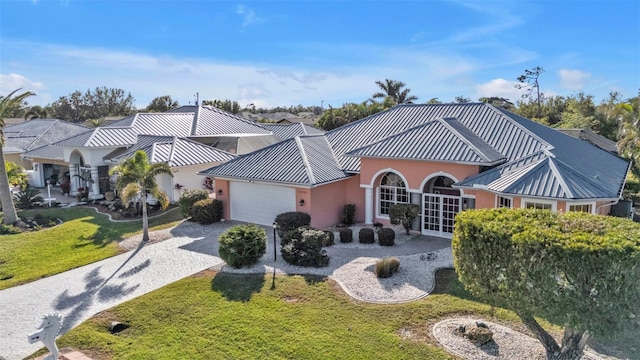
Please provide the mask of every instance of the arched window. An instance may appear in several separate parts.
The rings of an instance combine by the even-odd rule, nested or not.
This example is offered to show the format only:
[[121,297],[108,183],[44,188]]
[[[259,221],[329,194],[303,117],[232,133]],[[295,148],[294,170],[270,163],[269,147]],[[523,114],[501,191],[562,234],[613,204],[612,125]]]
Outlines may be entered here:
[[380,193],[379,204],[379,211],[381,215],[389,215],[389,207],[394,204],[403,203],[409,203],[409,198],[405,184],[401,177],[394,173],[387,173],[382,178],[380,182],[379,193]]

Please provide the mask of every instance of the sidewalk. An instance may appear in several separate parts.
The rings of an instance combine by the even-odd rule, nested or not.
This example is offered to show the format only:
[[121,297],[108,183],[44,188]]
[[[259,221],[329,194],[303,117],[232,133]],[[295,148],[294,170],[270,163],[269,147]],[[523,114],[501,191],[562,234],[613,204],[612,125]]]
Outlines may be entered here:
[[[126,253],[24,285],[0,291],[0,359],[11,360],[22,359],[41,348],[43,344],[27,344],[27,334],[35,331],[43,315],[57,311],[63,315],[63,334],[97,313],[209,268],[224,265],[223,261],[217,256],[217,237],[221,232],[238,223],[228,222],[207,226],[190,223],[182,223],[176,228],[165,230],[172,237],[164,241],[139,247]],[[398,238],[398,245],[386,249],[378,245],[346,244],[337,244],[327,249],[332,260],[329,267],[319,269],[294,267],[282,261],[277,244],[277,261],[273,262],[273,239],[271,230],[265,227],[268,237],[266,253],[255,266],[238,270],[224,267],[224,271],[258,273],[276,271],[280,273],[303,273],[330,276],[338,281],[348,293],[358,295],[358,289],[350,289],[347,281],[339,281],[347,265],[370,261],[374,258],[388,256],[399,256],[416,257],[425,252],[438,250],[445,251],[450,244],[448,240],[423,237],[416,235],[404,240]],[[433,275],[420,272],[418,276],[422,278],[429,276],[429,281],[415,280],[406,300],[411,300],[426,295],[430,290]],[[443,266],[450,266],[447,257],[443,256]],[[352,274],[343,274],[342,277],[354,278]],[[407,272],[417,273],[408,267]]]

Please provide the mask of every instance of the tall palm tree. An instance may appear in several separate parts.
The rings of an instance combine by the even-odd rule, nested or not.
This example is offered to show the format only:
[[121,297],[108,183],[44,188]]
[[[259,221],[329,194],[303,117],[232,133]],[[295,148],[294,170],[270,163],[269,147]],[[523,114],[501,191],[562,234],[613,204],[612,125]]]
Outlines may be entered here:
[[0,203],[2,206],[4,224],[14,224],[18,219],[14,203],[10,192],[8,178],[5,166],[3,147],[5,143],[3,130],[5,125],[4,119],[18,107],[22,104],[23,100],[35,94],[35,93],[28,91],[18,95],[14,96],[21,88],[15,90],[5,97],[0,98],[0,175]]
[[24,116],[25,120],[40,119],[45,119],[49,118],[48,110],[38,105],[31,107]]
[[149,241],[148,220],[146,198],[147,193],[153,195],[164,209],[169,205],[169,199],[167,194],[160,189],[156,180],[156,177],[161,174],[168,174],[173,177],[171,167],[166,163],[155,163],[151,164],[148,159],[147,154],[143,151],[139,150],[130,158],[125,159],[122,163],[111,170],[111,174],[117,174],[116,187],[124,206],[128,206],[129,202],[139,197],[140,204],[142,208],[143,216],[143,242]]
[[400,81],[393,80],[389,79],[385,79],[384,81],[375,81],[376,85],[384,92],[378,92],[373,94],[373,98],[390,98],[397,104],[412,103],[419,98],[408,93],[412,90],[405,88],[406,84]]

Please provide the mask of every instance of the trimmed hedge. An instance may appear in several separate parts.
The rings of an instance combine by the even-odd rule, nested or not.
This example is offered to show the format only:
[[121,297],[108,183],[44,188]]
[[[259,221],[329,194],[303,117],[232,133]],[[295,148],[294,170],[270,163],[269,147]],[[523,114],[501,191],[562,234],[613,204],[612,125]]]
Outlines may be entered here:
[[328,235],[323,231],[310,228],[299,227],[295,230],[289,231],[282,237],[281,241],[282,247],[281,251],[283,259],[292,265],[308,267],[321,267],[328,266],[329,262],[329,258],[325,250],[322,249],[323,245],[328,242]]
[[215,199],[208,198],[203,200],[200,200],[193,204],[191,212],[192,212],[192,220],[201,224],[211,224],[220,221],[222,217],[223,207],[222,201]]
[[618,331],[632,332],[640,330],[640,317],[628,315],[637,313],[637,301],[640,297],[640,225],[627,219],[595,215],[579,212],[556,213],[545,210],[521,209],[484,209],[464,211],[457,215],[452,244],[455,268],[460,280],[467,289],[484,301],[513,310],[517,313],[529,316],[539,316],[574,329],[587,330],[596,336],[611,336]]
[[209,194],[207,190],[201,189],[190,189],[183,192],[178,202],[183,217],[187,218],[193,216],[192,212],[192,208],[195,203],[201,200],[209,199]]
[[343,243],[351,243],[353,240],[353,230],[349,228],[343,228],[342,230],[341,228],[339,232],[340,236],[340,242]]
[[335,237],[334,232],[329,230],[326,230],[324,231],[327,236],[327,239],[323,246],[331,246],[335,244]]
[[370,228],[361,228],[359,231],[358,238],[359,236],[359,242],[363,244],[373,244],[375,241],[374,234],[374,230]]
[[394,241],[395,239],[395,235],[396,235],[394,230],[390,228],[383,228],[378,231],[378,239],[379,245],[384,246],[392,246],[396,243]]
[[354,204],[345,204],[343,208],[343,224],[348,225],[346,226],[352,225],[356,222],[354,220],[356,209],[356,205]]
[[275,222],[278,226],[278,235],[282,237],[288,232],[296,229],[300,227],[309,226],[311,221],[311,218],[309,214],[302,212],[294,211],[296,212],[288,212],[282,213],[276,216]]
[[219,255],[228,265],[239,268],[245,265],[251,265],[256,263],[260,257],[264,255],[266,251],[266,244],[267,236],[264,229],[255,225],[238,225],[230,228],[218,237],[219,247]]

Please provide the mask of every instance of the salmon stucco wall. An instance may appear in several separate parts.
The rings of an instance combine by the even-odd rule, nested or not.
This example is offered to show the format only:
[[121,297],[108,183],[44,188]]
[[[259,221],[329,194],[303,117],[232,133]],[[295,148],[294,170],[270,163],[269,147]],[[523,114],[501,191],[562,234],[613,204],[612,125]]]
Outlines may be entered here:
[[[229,180],[215,179],[215,185],[216,193],[214,197],[223,202],[223,215],[224,213],[223,219],[229,220],[231,219],[230,214],[229,191]],[[204,181],[205,176],[201,176],[202,180]]]
[[496,203],[495,196],[496,195],[490,192],[480,190],[476,190],[475,193],[475,205],[476,209],[490,208],[494,208]]
[[[324,185],[311,189],[311,226],[319,228],[325,228],[342,222],[342,213],[344,205],[352,203],[356,205],[356,211],[355,222],[364,222],[364,189],[360,188],[358,176],[354,176],[349,179]],[[298,202],[299,200],[298,191],[297,193]]]
[[480,168],[476,165],[467,165],[439,162],[416,161],[408,160],[385,159],[361,158],[361,172],[360,176],[362,185],[371,185],[373,180],[375,187],[377,180],[372,178],[382,170],[389,169],[394,170],[400,174],[407,180],[409,189],[423,190],[420,188],[425,179],[431,175],[442,172],[454,176],[458,182],[472,175],[478,174]]

